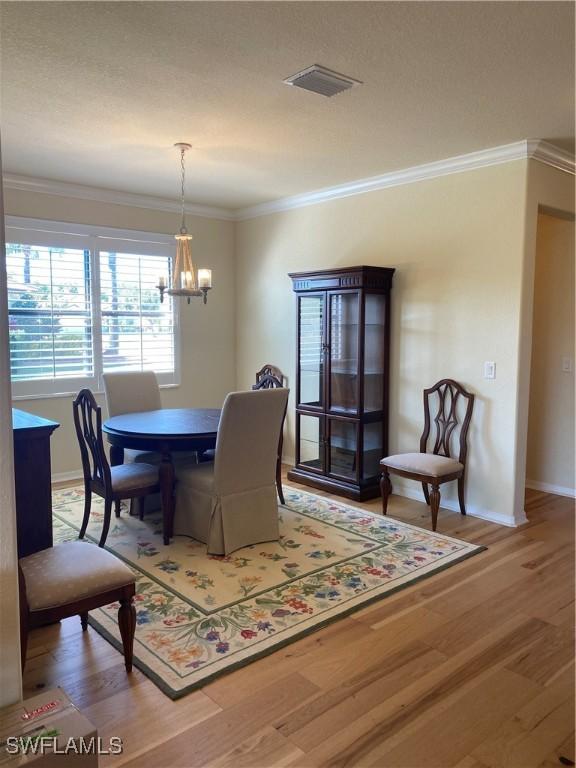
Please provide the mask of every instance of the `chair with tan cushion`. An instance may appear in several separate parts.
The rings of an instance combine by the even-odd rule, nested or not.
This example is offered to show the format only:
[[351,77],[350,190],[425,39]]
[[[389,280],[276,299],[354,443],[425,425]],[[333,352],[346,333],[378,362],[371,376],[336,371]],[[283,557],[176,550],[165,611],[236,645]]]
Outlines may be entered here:
[[229,393],[224,403],[217,438],[214,463],[206,463],[182,469],[177,483],[174,534],[184,534],[206,543],[210,554],[226,554],[243,547],[265,541],[278,540],[279,532],[277,498],[275,484],[278,443],[288,399],[288,388]]
[[159,470],[157,466],[143,463],[124,464],[110,467],[103,444],[101,410],[90,390],[84,388],[73,402],[73,414],[75,427],[80,449],[84,478],[85,500],[84,514],[79,537],[84,537],[89,521],[91,509],[91,498],[93,492],[104,498],[104,521],[99,546],[103,547],[106,540],[110,524],[112,504],[115,503],[116,516],[120,516],[120,501],[124,499],[140,499],[140,518],[144,515],[143,501],[146,496],[159,492]]
[[[458,480],[458,497],[461,514],[466,515],[464,489],[467,452],[467,434],[471,419],[474,400],[474,395],[468,392],[456,381],[449,379],[444,379],[424,391],[425,426],[420,441],[420,452],[394,455],[382,459],[380,463],[382,470],[381,485],[383,512],[386,516],[388,499],[392,489],[389,474],[394,474],[421,482],[426,502],[431,507],[432,529],[436,531],[440,497],[439,485],[454,480]],[[435,426],[435,437],[432,452],[427,451],[431,428],[431,398],[436,398],[438,407],[433,419]],[[458,460],[451,457],[451,443],[459,426],[459,444]],[[465,403],[462,423],[459,425],[459,397]]]
[[87,629],[88,611],[119,601],[118,622],[123,644],[126,670],[131,672],[136,617],[133,602],[135,591],[135,578],[133,572],[114,555],[90,543],[78,541],[60,544],[25,557],[19,561],[20,613],[22,667],[24,667],[29,629],[79,614],[83,631]]

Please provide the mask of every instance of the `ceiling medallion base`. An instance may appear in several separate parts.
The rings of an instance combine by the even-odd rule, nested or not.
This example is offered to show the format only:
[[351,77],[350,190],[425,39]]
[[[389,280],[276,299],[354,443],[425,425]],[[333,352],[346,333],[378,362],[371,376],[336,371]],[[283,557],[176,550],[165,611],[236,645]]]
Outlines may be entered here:
[[192,148],[192,144],[185,142],[175,142],[174,147],[179,149],[180,150],[185,152]]

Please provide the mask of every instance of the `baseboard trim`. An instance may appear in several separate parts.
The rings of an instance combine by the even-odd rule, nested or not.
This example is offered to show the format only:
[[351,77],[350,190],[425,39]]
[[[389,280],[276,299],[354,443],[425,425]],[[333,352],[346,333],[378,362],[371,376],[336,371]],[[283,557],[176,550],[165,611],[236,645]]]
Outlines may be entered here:
[[[529,522],[524,511],[513,519],[500,513],[474,508],[467,504],[467,515],[508,527],[517,527]],[[423,502],[424,500],[422,492],[418,490],[395,485],[393,492],[396,495],[413,500]],[[457,501],[441,498],[440,508],[459,513],[460,509]]]
[[68,472],[56,473],[52,473],[51,480],[52,484],[63,482],[67,482],[73,480],[83,480],[83,475],[82,470],[73,470]]
[[560,486],[543,482],[531,480],[527,479],[525,484],[527,488],[540,491],[571,498],[576,498],[576,489],[567,487]]

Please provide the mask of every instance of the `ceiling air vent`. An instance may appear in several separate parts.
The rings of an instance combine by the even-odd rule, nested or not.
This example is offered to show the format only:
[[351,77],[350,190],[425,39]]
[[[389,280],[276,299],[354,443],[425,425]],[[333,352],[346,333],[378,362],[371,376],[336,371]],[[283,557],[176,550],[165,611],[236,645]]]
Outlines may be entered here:
[[331,97],[355,86],[363,84],[360,81],[353,79],[317,65],[313,65],[298,73],[285,79],[284,83],[310,91],[327,97]]

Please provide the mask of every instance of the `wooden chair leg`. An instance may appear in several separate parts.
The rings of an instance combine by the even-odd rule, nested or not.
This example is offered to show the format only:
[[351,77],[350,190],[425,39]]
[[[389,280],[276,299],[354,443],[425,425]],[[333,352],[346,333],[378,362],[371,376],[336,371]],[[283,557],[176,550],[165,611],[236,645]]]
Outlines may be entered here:
[[276,472],[276,485],[279,499],[282,505],[286,504],[283,492],[282,482],[281,475],[281,462],[280,457],[277,461]]
[[88,612],[85,612],[80,614],[81,625],[82,629],[83,632],[87,630],[88,626]]
[[387,509],[388,499],[392,489],[388,471],[384,470],[381,477],[380,483],[380,487],[382,498],[382,511],[383,515],[387,515]]
[[90,517],[91,507],[92,494],[90,489],[88,485],[85,485],[85,494],[84,511],[83,518],[79,535],[80,539],[84,538]]
[[438,514],[440,503],[441,493],[440,495],[439,485],[433,484],[430,493],[430,502],[432,522],[432,530],[436,532]]
[[461,515],[466,515],[465,500],[464,495],[464,474],[458,480],[458,497]]
[[120,517],[121,507],[121,502],[118,498],[114,503],[115,515],[117,518]]
[[428,484],[424,482],[423,481],[422,486],[425,499],[425,500],[428,506],[430,506],[430,497],[429,493]]
[[112,508],[112,498],[105,498],[105,504],[104,517],[103,528],[99,544],[100,547],[103,547],[106,541],[110,525]]
[[132,668],[134,636],[136,625],[136,612],[133,603],[133,597],[121,599],[118,614],[118,624],[122,640],[126,671],[131,672]]
[[138,499],[138,515],[140,520],[142,521],[144,520],[145,508],[145,504],[146,498],[147,497],[143,496],[139,498]]

